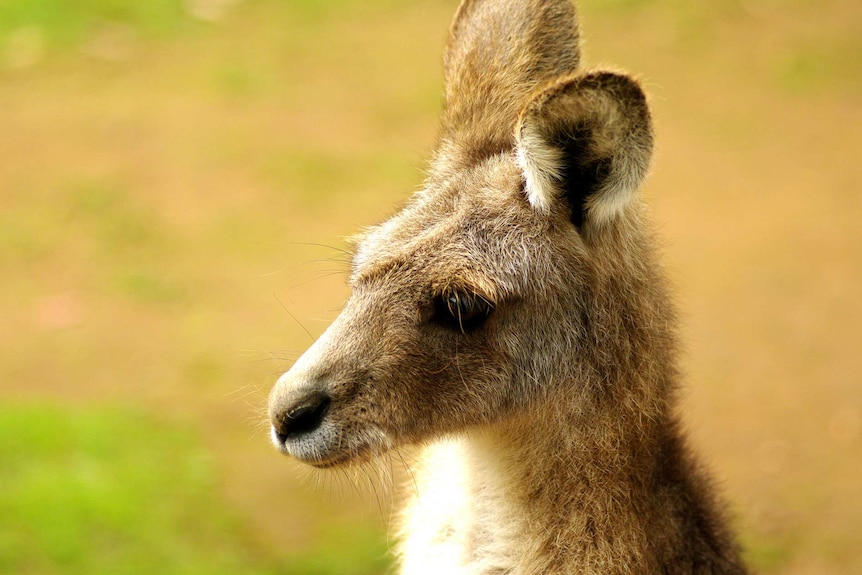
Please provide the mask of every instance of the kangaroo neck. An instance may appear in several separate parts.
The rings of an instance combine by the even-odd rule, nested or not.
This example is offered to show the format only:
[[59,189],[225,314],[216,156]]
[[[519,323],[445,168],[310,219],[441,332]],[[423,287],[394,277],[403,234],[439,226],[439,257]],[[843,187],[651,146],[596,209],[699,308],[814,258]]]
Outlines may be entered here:
[[676,443],[656,426],[625,429],[625,423],[597,414],[592,417],[557,417],[554,409],[543,409],[533,415],[483,430],[465,439],[469,455],[472,494],[477,500],[487,499],[487,508],[495,511],[486,519],[510,524],[507,534],[517,539],[519,569],[515,573],[554,573],[563,567],[554,564],[554,558],[567,557],[567,570],[576,564],[582,573],[635,573],[654,562],[647,556],[650,527],[658,522],[653,504],[656,457]]

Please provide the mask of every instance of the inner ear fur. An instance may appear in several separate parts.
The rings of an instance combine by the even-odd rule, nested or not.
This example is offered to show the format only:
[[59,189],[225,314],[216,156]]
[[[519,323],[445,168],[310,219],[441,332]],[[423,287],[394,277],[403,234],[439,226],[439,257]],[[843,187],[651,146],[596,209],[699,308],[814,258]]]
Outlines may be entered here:
[[637,82],[629,76],[612,72],[599,71],[564,75],[534,93],[522,110],[515,131],[517,158],[525,179],[527,197],[534,208],[547,213],[557,202],[565,201],[570,209],[572,223],[581,228],[586,222],[603,223],[611,220],[633,199],[648,169],[652,154],[653,136],[649,111],[644,93]]

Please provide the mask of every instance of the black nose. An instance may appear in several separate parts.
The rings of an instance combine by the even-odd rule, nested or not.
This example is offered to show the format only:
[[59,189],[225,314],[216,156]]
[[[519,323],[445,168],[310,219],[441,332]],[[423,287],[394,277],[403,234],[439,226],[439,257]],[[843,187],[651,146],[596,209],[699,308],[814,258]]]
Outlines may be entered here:
[[324,392],[315,392],[296,402],[286,410],[274,418],[273,425],[278,441],[283,444],[288,440],[303,434],[312,432],[320,426],[332,399]]

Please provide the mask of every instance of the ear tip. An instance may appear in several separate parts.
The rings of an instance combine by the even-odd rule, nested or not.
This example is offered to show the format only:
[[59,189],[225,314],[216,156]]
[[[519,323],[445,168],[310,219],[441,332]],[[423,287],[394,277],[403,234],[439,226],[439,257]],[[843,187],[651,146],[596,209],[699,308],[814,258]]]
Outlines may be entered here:
[[535,92],[523,107],[515,129],[515,139],[518,163],[525,177],[526,191],[532,205],[537,208],[552,204],[557,197],[566,197],[578,221],[586,211],[590,220],[599,223],[611,220],[631,203],[649,168],[653,146],[653,132],[646,96],[638,80],[626,74],[612,71],[599,70],[561,75]]
[[583,75],[581,86],[584,89],[600,90],[613,95],[618,102],[632,104],[647,109],[647,96],[640,80],[632,75],[620,71],[606,70],[598,70]]
[[647,96],[639,79],[621,71],[603,70],[588,71],[580,70],[561,75],[540,86],[527,98],[519,113],[516,131],[516,135],[525,120],[530,117],[540,115],[547,103],[565,94],[576,96],[591,92],[599,92],[612,96],[617,103],[629,108],[638,109],[640,115],[646,114],[649,121],[649,112]]
[[[516,143],[520,143],[523,139],[526,128],[532,126],[540,132],[547,128],[541,126],[549,121],[566,123],[565,117],[573,115],[604,115],[614,108],[624,117],[628,119],[625,123],[638,138],[641,146],[651,149],[653,136],[652,129],[652,120],[647,95],[638,79],[626,73],[606,70],[572,72],[562,75],[538,88],[527,98],[518,116],[514,134]],[[597,101],[613,102],[611,106],[604,107],[595,105]],[[559,114],[549,112],[551,107],[568,110]]]

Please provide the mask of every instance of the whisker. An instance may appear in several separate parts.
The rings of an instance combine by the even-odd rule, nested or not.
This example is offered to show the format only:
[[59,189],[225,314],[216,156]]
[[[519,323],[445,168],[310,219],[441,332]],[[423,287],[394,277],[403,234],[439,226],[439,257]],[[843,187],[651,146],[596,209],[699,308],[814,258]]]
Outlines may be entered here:
[[299,325],[312,341],[315,339],[314,337],[308,330],[290,310],[285,305],[279,298],[277,294],[273,293],[273,295],[288,315]]
[[332,276],[339,275],[346,275],[345,270],[339,270],[326,273],[307,280],[296,283],[291,285],[289,289],[294,289],[302,287],[319,280],[327,278]]
[[298,246],[302,246],[317,247],[326,248],[343,254],[351,257],[354,255],[349,250],[326,244],[311,242],[289,242],[288,245]]

